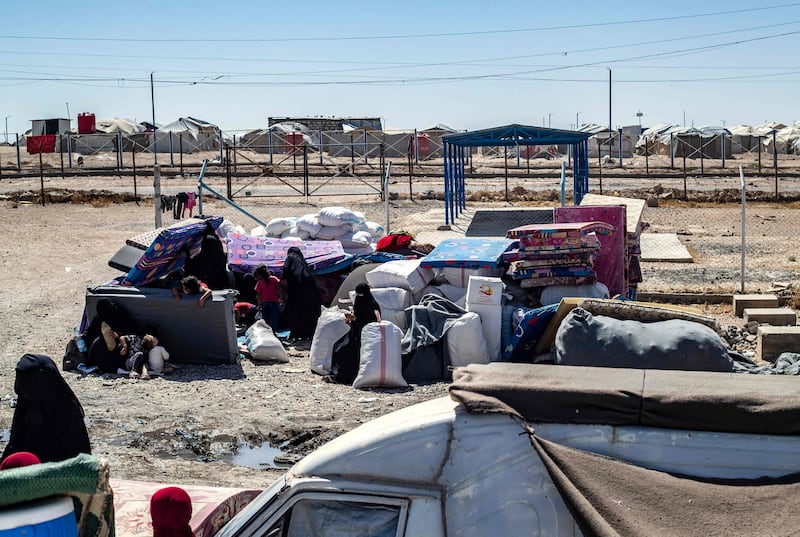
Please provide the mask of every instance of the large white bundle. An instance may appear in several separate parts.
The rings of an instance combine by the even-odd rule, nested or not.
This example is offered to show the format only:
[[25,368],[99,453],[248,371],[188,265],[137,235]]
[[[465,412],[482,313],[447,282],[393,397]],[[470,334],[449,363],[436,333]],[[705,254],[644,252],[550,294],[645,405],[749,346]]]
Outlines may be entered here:
[[274,334],[269,325],[262,318],[248,328],[245,333],[245,341],[249,352],[254,360],[263,361],[268,361],[289,362],[289,358],[282,344]]
[[280,237],[282,239],[292,239],[307,240],[310,238],[310,234],[308,232],[297,227],[292,227],[284,232]]
[[253,236],[254,237],[266,237],[267,235],[266,228],[263,226],[259,225],[251,229],[249,235]]
[[444,297],[463,308],[465,307],[466,299],[466,289],[464,288],[446,283],[437,285]]
[[579,285],[555,285],[543,287],[540,297],[540,302],[542,306],[559,303],[563,297],[598,298],[609,298],[609,291],[607,286],[599,281],[593,284]]
[[244,229],[240,226],[236,226],[229,219],[224,219],[217,231],[218,235],[223,239],[227,239],[227,236],[231,233],[239,233],[244,234]]
[[295,225],[300,229],[307,231],[311,237],[315,237],[320,230],[322,226],[318,221],[316,214],[307,214],[298,218]]
[[490,362],[486,339],[483,334],[481,320],[478,314],[473,312],[468,312],[457,319],[449,321],[450,327],[446,333],[446,342],[451,365],[455,367],[459,367],[474,363],[485,364]]
[[272,237],[280,237],[285,232],[295,226],[297,218],[293,217],[281,217],[272,219],[266,224],[266,234]]
[[341,226],[345,224],[362,224],[365,220],[363,214],[357,214],[350,210],[343,207],[336,207],[335,206],[321,209],[317,216],[318,221],[321,225],[333,227]]
[[[373,239],[369,232],[365,231],[357,231],[353,233],[345,233],[337,238],[345,249],[361,248],[365,248],[369,247]],[[341,226],[344,228],[348,226]]]
[[[407,329],[406,322],[405,309],[411,306],[411,294],[405,289],[394,287],[388,288],[377,288],[371,290],[371,294],[381,308],[381,319],[391,322],[403,330]],[[352,304],[355,300],[355,291],[348,293]]]
[[335,240],[344,235],[350,233],[352,229],[349,224],[348,225],[336,226],[329,226],[325,225],[321,227],[315,236],[316,239],[321,240],[326,240],[328,241]]
[[366,221],[361,227],[366,229],[374,239],[378,239],[386,235],[386,231],[383,226],[375,222],[370,221]]
[[500,277],[500,270],[496,268],[480,268],[474,269],[446,267],[436,269],[436,277],[437,281],[444,279],[449,284],[463,288],[469,287],[468,286],[470,276],[485,277]]
[[502,305],[471,304],[467,301],[466,310],[479,314],[483,335],[486,342],[488,356],[490,361],[495,361],[499,359],[501,347],[502,325]]
[[310,367],[312,371],[323,376],[331,374],[332,370],[332,355],[335,342],[348,333],[350,328],[345,319],[344,311],[337,307],[327,308],[322,307],[322,311],[317,323],[313,337],[310,352]]
[[354,388],[371,387],[404,387],[409,386],[402,375],[402,361],[401,346],[402,330],[387,320],[375,323],[370,323],[364,326],[361,335],[360,364],[358,374],[353,384]]
[[367,283],[373,288],[399,287],[407,290],[416,295],[420,293],[423,289],[433,278],[433,270],[420,267],[420,260],[397,260],[383,263],[379,266],[366,274]]

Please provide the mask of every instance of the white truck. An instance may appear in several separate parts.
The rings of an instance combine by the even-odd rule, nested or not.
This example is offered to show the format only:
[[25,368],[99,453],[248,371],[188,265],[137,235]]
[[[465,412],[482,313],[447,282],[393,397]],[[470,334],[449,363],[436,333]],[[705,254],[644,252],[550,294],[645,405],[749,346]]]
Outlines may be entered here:
[[438,536],[715,535],[795,535],[800,529],[800,487],[800,378],[779,376],[495,363],[456,369],[450,395],[382,416],[340,437],[304,458],[221,529],[217,537],[378,536]]

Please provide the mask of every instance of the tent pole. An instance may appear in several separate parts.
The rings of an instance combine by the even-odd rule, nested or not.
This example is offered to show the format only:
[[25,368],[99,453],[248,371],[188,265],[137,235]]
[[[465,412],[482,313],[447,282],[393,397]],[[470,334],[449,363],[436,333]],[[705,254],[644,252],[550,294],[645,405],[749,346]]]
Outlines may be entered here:
[[504,145],[504,167],[505,189],[505,202],[509,202],[508,179],[508,150],[507,152],[508,147]]

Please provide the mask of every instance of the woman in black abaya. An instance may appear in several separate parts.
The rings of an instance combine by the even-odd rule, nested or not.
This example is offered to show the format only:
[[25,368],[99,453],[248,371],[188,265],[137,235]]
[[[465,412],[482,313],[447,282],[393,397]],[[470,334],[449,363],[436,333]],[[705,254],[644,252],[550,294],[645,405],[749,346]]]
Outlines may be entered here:
[[287,255],[282,268],[281,281],[286,290],[286,298],[283,313],[284,324],[288,325],[291,339],[312,339],[321,310],[321,297],[311,270],[302,253],[298,247],[292,247],[287,250]]
[[372,295],[369,285],[365,283],[357,284],[355,291],[356,295],[354,300],[352,316],[347,315],[347,321],[350,326],[347,342],[336,349],[333,354],[332,362],[334,367],[336,381],[345,384],[352,384],[358,373],[360,362],[361,332],[365,325],[372,322],[377,322],[381,320],[381,310],[379,305]]
[[42,462],[51,462],[64,460],[76,456],[80,453],[91,453],[90,443],[84,420],[83,408],[72,390],[60,374],[56,365],[50,357],[43,355],[25,354],[19,361],[16,367],[15,391],[18,397],[13,417],[9,441],[2,455],[2,460],[16,452],[31,452]]

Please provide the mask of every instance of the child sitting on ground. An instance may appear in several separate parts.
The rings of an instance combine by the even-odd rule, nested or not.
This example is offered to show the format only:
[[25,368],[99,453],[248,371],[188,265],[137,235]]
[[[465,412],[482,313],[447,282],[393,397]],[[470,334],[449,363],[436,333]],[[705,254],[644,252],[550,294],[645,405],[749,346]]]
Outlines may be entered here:
[[201,295],[197,305],[201,308],[204,307],[205,303],[212,295],[212,291],[202,282],[197,277],[190,275],[183,278],[180,282],[180,287],[173,287],[173,294],[175,302],[179,302],[181,299],[181,294],[192,295]]
[[172,373],[174,369],[171,365],[165,364],[169,359],[169,354],[164,347],[160,345],[156,336],[148,334],[143,337],[143,349],[147,354],[147,367],[146,372],[141,375],[141,379],[147,379],[152,375],[160,375]]
[[120,351],[120,356],[125,357],[125,367],[131,379],[137,379],[141,377],[143,373],[147,374],[145,367],[147,356],[144,351],[143,346],[143,338],[132,334],[119,337]]

